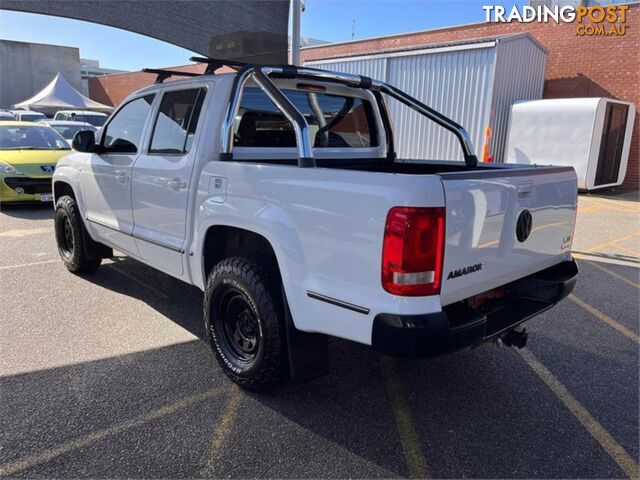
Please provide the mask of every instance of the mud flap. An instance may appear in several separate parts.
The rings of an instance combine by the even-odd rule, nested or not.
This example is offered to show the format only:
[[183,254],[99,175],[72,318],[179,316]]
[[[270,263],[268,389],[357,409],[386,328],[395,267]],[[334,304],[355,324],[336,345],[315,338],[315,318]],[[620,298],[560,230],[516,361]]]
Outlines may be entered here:
[[328,344],[328,336],[321,334],[304,332],[297,329],[294,325],[284,291],[283,294],[283,301],[285,309],[285,316],[287,343],[287,348],[291,380],[300,382],[326,375],[329,371]]

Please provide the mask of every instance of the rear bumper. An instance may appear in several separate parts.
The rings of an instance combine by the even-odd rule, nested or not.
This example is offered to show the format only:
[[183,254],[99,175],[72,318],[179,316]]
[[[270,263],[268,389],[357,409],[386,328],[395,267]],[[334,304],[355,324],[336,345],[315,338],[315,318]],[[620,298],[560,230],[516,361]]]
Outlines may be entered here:
[[507,293],[503,303],[489,311],[472,310],[464,301],[444,307],[443,311],[430,314],[416,315],[379,314],[374,318],[372,337],[372,347],[384,354],[396,356],[415,357],[427,357],[445,354],[457,350],[478,345],[484,341],[497,337],[521,323],[550,308],[571,293],[577,280],[578,269],[574,260],[566,261],[504,286]]

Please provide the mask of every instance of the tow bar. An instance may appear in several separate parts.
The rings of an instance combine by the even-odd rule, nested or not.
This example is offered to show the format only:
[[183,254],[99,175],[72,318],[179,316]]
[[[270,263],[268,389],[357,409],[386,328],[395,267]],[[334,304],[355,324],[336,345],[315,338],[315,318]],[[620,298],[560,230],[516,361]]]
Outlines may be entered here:
[[520,349],[525,347],[528,339],[528,334],[525,328],[521,330],[517,330],[514,328],[493,339],[486,342],[486,344],[491,346],[498,347],[506,346],[509,347],[514,347]]
[[514,329],[510,330],[504,334],[501,338],[503,344],[510,347],[515,347],[519,349],[524,348],[526,345],[528,337],[528,333],[524,327],[521,331]]

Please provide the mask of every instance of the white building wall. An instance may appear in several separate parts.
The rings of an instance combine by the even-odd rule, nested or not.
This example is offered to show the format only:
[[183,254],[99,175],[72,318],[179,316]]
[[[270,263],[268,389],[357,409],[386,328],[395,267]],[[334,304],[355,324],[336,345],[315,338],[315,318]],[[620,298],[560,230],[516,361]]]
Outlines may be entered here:
[[[497,162],[502,161],[510,105],[516,100],[541,98],[547,54],[527,33],[513,36],[440,46],[410,51],[398,51],[354,57],[306,62],[308,66],[363,75],[385,81],[401,89],[456,121],[468,130],[477,154],[481,159],[486,127],[492,127],[491,150]],[[391,100],[389,107],[396,134],[396,146],[399,158],[410,160],[423,159],[462,160],[463,156],[457,141],[452,134],[403,105]]]
[[523,41],[516,37],[502,39],[498,44],[496,68],[491,107],[492,114],[489,121],[495,133],[491,138],[490,149],[494,153],[497,162],[504,162],[504,152],[508,129],[509,114],[511,107],[516,101],[527,100],[536,100],[542,98],[547,57],[547,53],[530,41]]
[[0,40],[0,108],[11,108],[13,105],[29,98],[46,86],[55,76],[59,72],[78,90],[82,90],[82,82],[80,72],[79,48],[4,40]]

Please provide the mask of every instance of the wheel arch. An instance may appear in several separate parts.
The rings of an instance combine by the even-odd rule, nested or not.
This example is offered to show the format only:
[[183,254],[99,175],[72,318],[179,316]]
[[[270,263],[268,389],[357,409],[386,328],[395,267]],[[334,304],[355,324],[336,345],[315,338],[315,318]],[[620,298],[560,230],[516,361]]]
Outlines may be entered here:
[[74,190],[71,184],[67,181],[63,179],[64,180],[54,180],[53,184],[53,188],[54,206],[60,197],[65,195],[69,195],[77,201],[76,195]]
[[69,195],[74,199],[81,216],[84,228],[88,233],[91,240],[98,241],[94,231],[91,227],[90,223],[86,221],[87,212],[86,210],[85,197],[78,184],[78,179],[74,171],[70,171],[69,168],[56,168],[52,182],[53,202],[54,208],[60,198],[65,195]]
[[204,237],[202,252],[202,259],[203,279],[207,277],[213,266],[223,259],[235,256],[249,257],[264,256],[273,257],[279,270],[279,262],[275,251],[270,241],[263,235],[254,231],[239,227],[228,225],[219,224],[209,226]]

